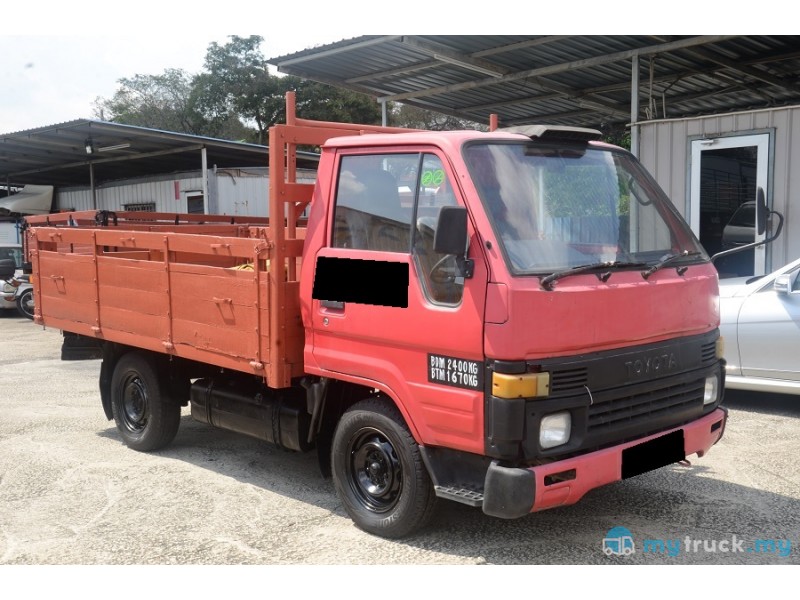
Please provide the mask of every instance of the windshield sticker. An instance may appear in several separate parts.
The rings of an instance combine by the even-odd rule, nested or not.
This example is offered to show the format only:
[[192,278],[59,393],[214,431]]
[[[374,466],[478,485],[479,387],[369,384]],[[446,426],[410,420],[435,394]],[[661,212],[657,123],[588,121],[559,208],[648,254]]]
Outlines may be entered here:
[[482,390],[483,386],[482,367],[481,362],[434,354],[428,354],[428,378],[429,382],[469,389]]
[[424,187],[438,187],[444,182],[445,176],[444,170],[440,169],[436,169],[432,170],[427,170],[422,173],[421,182]]

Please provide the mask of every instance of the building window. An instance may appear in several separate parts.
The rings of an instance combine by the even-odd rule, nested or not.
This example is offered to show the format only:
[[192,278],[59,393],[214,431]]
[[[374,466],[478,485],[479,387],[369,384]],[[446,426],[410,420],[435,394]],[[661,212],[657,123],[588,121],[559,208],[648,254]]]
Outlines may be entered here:
[[155,212],[156,208],[155,202],[149,202],[145,203],[125,204],[123,206],[124,211],[154,212]]
[[190,214],[205,214],[204,201],[204,197],[201,195],[196,195],[194,196],[187,196],[187,212]]

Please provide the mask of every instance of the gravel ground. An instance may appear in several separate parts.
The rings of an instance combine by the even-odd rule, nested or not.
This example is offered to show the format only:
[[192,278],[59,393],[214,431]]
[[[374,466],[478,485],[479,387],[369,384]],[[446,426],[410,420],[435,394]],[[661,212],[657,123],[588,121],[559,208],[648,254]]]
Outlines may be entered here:
[[[359,531],[347,518],[329,480],[320,477],[315,453],[299,454],[277,450],[268,444],[194,422],[185,408],[178,437],[167,449],[146,455],[126,448],[101,409],[97,384],[100,361],[61,362],[59,331],[46,330],[7,311],[0,316],[0,370],[4,390],[0,399],[0,565],[263,565],[267,566],[462,565],[711,565],[800,564],[800,398],[729,392],[730,421],[724,438],[705,458],[690,457],[691,466],[672,466],[591,492],[580,504],[509,521],[491,518],[472,508],[441,501],[430,528],[404,541],[387,541]],[[636,540],[681,540],[681,552],[638,551],[629,557],[607,557],[601,550],[603,536],[614,526],[628,527]],[[768,538],[789,545],[787,553],[737,551],[737,540],[744,540],[743,549]],[[729,552],[710,552],[701,544],[728,540]],[[702,541],[697,551],[687,549],[686,537]],[[0,566],[0,574],[16,574],[21,571]]]

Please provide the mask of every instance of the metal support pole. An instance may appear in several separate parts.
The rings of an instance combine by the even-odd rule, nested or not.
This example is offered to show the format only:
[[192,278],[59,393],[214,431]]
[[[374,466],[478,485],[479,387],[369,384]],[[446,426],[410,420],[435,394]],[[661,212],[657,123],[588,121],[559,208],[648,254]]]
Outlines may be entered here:
[[381,104],[382,124],[384,127],[388,126],[388,120],[387,105],[386,101],[381,101],[380,104]]
[[632,57],[631,88],[631,151],[634,156],[639,157],[639,127],[638,123],[639,115],[639,55],[635,53]]
[[94,172],[93,163],[89,163],[90,186],[92,203],[93,210],[97,210],[97,198],[96,193]]
[[208,181],[207,149],[204,146],[201,150],[202,178],[203,203],[204,205],[204,214],[209,214]]

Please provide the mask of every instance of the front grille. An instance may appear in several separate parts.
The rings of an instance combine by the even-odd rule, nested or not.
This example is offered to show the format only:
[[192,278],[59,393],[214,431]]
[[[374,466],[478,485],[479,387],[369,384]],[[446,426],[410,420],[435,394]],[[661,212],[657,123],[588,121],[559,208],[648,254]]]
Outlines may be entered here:
[[582,390],[588,383],[588,367],[577,367],[578,368],[552,370],[551,374],[551,394],[559,394],[573,392],[576,390]]
[[701,360],[703,365],[707,365],[712,364],[717,360],[716,351],[716,341],[704,344],[701,349]]
[[[528,362],[528,372],[550,372],[550,393],[548,397],[531,399],[525,402],[525,426],[520,430],[506,400],[490,398],[487,422],[487,454],[494,457],[515,458],[517,435],[522,437],[522,456],[527,460],[545,460],[568,457],[608,447],[684,425],[714,409],[715,405],[703,405],[706,377],[720,373],[721,366],[716,354],[717,330],[703,334],[654,343],[592,353]],[[546,415],[568,410],[571,414],[572,434],[569,442],[561,447],[542,449],[539,444],[540,422]],[[503,436],[494,434],[500,423],[504,426]]]
[[657,423],[666,418],[673,422],[681,422],[690,415],[702,413],[705,377],[647,391],[635,392],[624,397],[613,397],[606,401],[602,399],[603,394],[595,394],[594,403],[589,407],[587,432],[589,436],[603,436],[608,433],[634,429],[641,430],[641,425],[647,423]]

